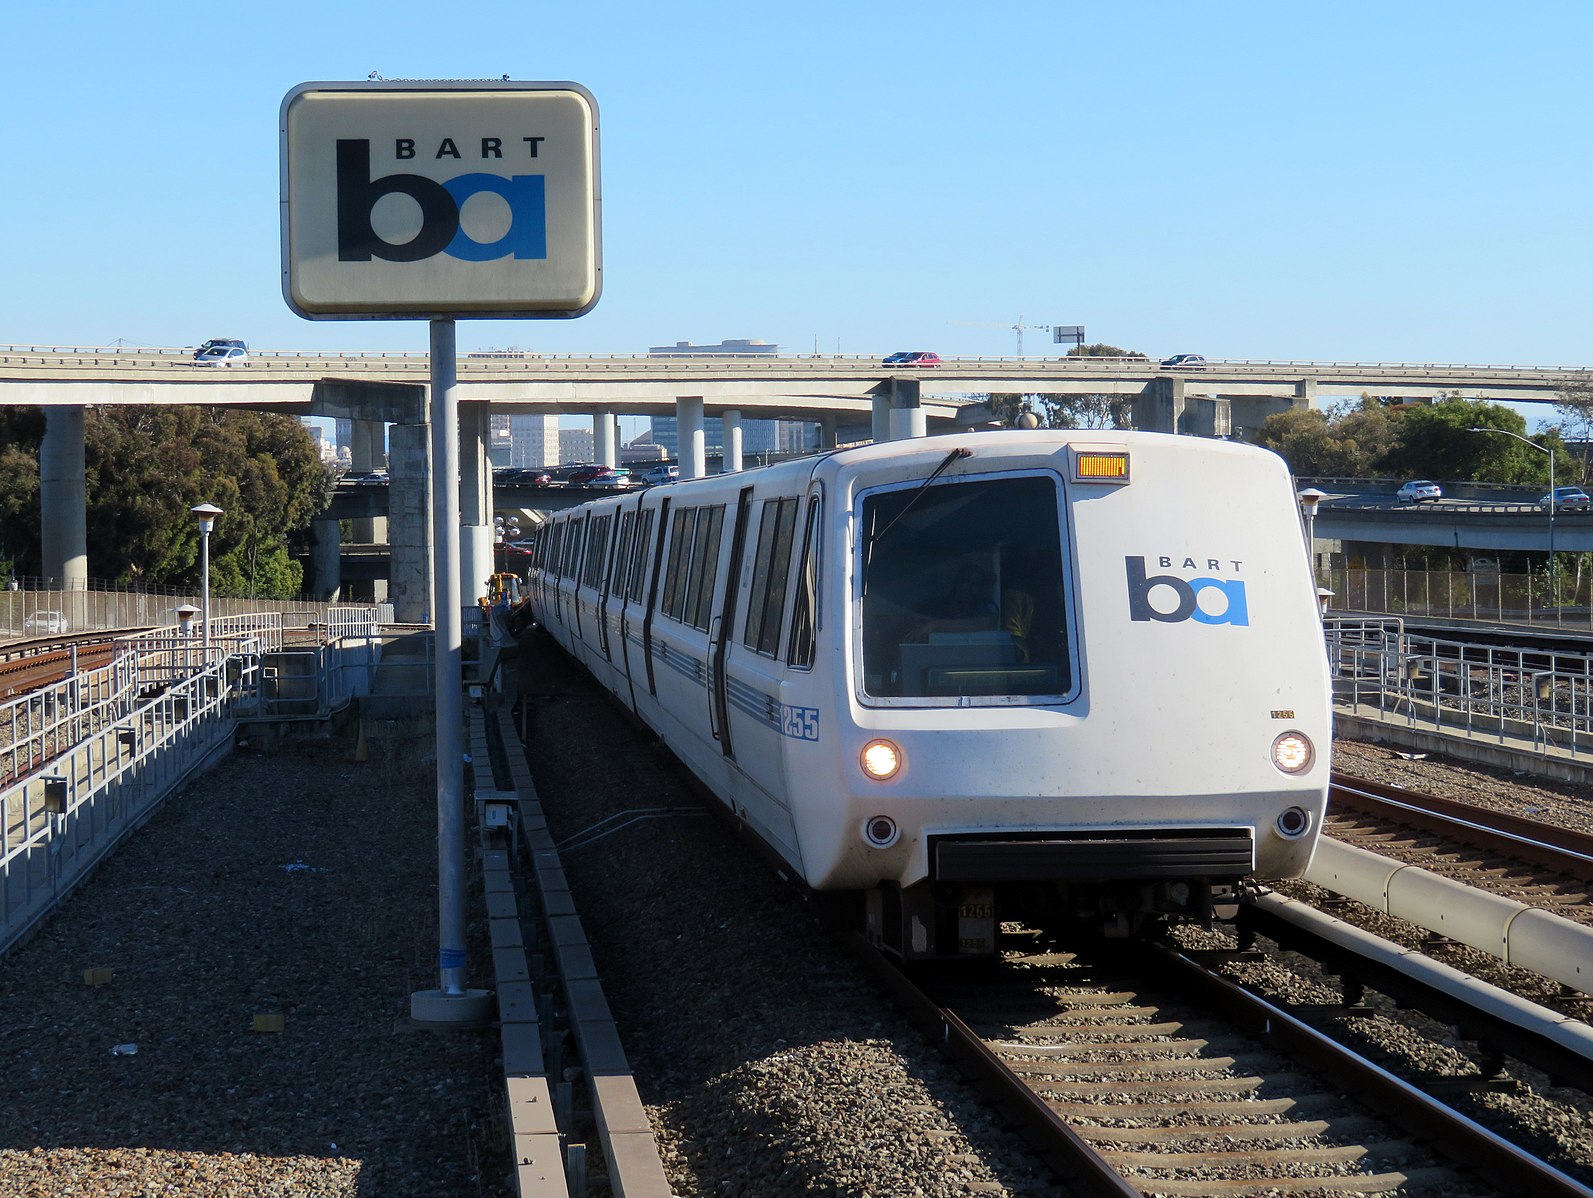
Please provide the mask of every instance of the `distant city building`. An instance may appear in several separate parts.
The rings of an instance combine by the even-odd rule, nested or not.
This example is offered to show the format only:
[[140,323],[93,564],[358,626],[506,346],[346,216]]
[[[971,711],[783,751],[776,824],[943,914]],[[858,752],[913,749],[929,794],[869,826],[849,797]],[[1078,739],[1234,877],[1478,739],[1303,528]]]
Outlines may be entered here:
[[779,345],[759,340],[725,340],[713,345],[698,345],[688,341],[677,342],[671,346],[651,346],[648,351],[649,356],[709,356],[713,355],[764,356],[778,356]]
[[490,466],[495,468],[513,465],[511,458],[511,422],[513,418],[507,415],[489,415],[487,454]]
[[508,418],[511,442],[508,464],[517,467],[537,467],[557,465],[562,459],[559,420],[558,416],[536,416],[516,415]]
[[595,443],[592,431],[588,429],[560,429],[558,434],[559,462],[591,462],[595,454]]

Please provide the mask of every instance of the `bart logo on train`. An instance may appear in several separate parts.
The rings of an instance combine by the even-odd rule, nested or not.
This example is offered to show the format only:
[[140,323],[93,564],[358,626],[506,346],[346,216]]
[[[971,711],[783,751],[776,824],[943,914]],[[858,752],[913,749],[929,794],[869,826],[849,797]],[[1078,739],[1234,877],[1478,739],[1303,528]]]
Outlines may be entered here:
[[[337,139],[336,148],[338,260],[346,262],[368,262],[374,257],[396,262],[415,262],[442,253],[463,261],[482,262],[509,257],[519,260],[547,259],[546,176],[539,174],[499,175],[475,170],[442,181],[412,173],[394,173],[371,179],[371,142],[366,139]],[[394,194],[410,197],[420,209],[421,227],[411,239],[396,244],[385,239],[373,226],[372,215],[379,200]],[[496,240],[481,242],[467,232],[460,216],[468,200],[481,193],[496,195],[508,206],[509,226]],[[481,147],[482,158],[501,160],[507,149],[499,138],[484,138]],[[413,139],[398,139],[394,155],[400,159],[417,157]],[[436,157],[460,158],[460,151],[446,138]],[[541,138],[524,138],[531,158],[536,158]]]
[[[1133,621],[1151,621],[1179,623],[1192,619],[1201,624],[1249,626],[1245,584],[1242,580],[1207,576],[1187,578],[1168,573],[1147,576],[1145,557],[1125,557],[1130,614]],[[1175,597],[1175,606],[1169,611],[1158,610],[1151,600],[1152,593],[1163,587]],[[1225,603],[1221,611],[1210,611],[1211,600],[1203,608],[1200,597],[1205,590],[1220,593]],[[1160,556],[1158,566],[1164,569],[1175,567],[1174,559]],[[1194,560],[1185,558],[1183,568],[1200,568]],[[1215,559],[1205,563],[1206,568],[1215,570],[1219,564]]]

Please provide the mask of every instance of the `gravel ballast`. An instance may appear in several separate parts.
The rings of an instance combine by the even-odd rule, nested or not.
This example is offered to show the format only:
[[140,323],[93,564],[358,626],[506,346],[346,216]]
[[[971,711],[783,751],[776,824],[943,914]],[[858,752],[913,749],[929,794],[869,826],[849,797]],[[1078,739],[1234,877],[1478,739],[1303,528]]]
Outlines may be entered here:
[[[417,1030],[406,1019],[410,992],[436,985],[436,816],[429,725],[403,740],[372,744],[368,763],[355,762],[351,738],[261,753],[242,748],[166,802],[37,933],[0,963],[0,1193],[10,1198],[81,1195],[97,1198],[505,1195],[509,1169],[493,1033]],[[281,1017],[281,1032],[256,1032],[255,1016]],[[107,970],[108,984],[86,985],[85,970]]]

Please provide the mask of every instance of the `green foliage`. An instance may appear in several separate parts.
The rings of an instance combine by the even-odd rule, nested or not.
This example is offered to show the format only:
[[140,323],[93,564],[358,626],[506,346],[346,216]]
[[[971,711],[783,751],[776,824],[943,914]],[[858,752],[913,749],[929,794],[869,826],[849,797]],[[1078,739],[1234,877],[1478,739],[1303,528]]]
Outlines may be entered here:
[[[1023,411],[1031,411],[1038,419],[1041,428],[1132,429],[1133,396],[1114,394],[994,394],[988,397],[987,404],[998,421],[1008,427],[1014,427],[1017,418]],[[1104,343],[1069,348],[1068,357],[1112,357],[1148,360],[1144,354]]]
[[[290,542],[329,501],[328,478],[305,428],[290,416],[196,407],[126,406],[87,408],[84,423],[88,555],[92,574],[130,584],[199,586],[199,527],[189,508],[204,501],[223,508],[210,539],[213,593],[289,599],[301,591],[301,568],[291,559]],[[0,452],[0,514],[7,529],[28,529],[25,546],[0,545],[36,574],[40,560],[37,458],[44,431],[42,418],[35,427],[18,429]]]
[[[1389,408],[1364,395],[1356,406],[1343,405],[1324,411],[1296,409],[1269,417],[1256,440],[1285,458],[1296,475],[1420,478],[1514,484],[1547,484],[1549,472],[1549,455],[1503,433],[1525,436],[1526,421],[1510,407],[1490,402],[1442,396],[1433,403]],[[1552,430],[1528,440],[1554,452],[1558,463],[1566,454],[1559,432]],[[1471,429],[1501,430],[1496,432],[1475,432]]]

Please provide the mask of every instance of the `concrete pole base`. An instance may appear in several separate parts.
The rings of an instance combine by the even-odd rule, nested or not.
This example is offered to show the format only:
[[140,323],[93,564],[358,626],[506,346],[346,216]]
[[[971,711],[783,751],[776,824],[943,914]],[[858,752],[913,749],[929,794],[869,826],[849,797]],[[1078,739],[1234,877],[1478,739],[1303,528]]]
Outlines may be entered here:
[[479,1024],[491,1020],[495,1010],[495,995],[490,990],[468,989],[459,994],[450,994],[441,990],[427,990],[412,992],[410,1016],[417,1022],[442,1024],[457,1023]]

